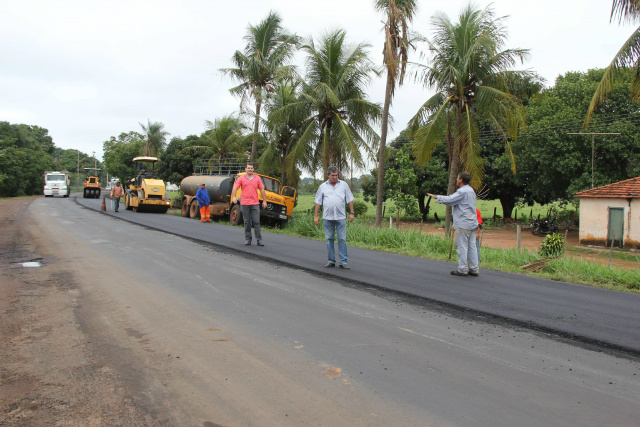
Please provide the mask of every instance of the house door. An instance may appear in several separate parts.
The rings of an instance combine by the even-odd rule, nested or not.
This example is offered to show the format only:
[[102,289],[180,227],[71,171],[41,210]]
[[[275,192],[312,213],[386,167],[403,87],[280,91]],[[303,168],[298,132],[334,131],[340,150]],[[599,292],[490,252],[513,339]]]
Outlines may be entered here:
[[621,248],[623,247],[624,229],[624,208],[609,208],[608,238],[607,243],[608,247],[610,247],[613,239],[615,241],[614,245]]

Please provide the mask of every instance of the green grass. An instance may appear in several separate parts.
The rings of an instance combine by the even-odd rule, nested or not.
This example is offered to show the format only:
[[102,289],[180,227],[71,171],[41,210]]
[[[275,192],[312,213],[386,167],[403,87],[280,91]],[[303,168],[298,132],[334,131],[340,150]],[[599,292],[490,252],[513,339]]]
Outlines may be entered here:
[[[542,205],[534,204],[533,206],[525,207],[521,207],[512,213],[513,217],[517,212],[518,222],[526,223],[531,215],[535,217],[539,215],[545,219],[550,208],[555,208],[567,214],[572,211],[575,212],[575,208],[571,205],[563,207],[557,204]],[[484,220],[491,220],[495,216],[500,218],[504,217],[503,210],[499,200],[477,200],[477,206],[481,213]],[[298,203],[293,213],[306,214],[309,208],[313,214],[315,207],[314,199],[315,195],[298,195]],[[434,199],[430,203],[429,220],[433,219],[436,212],[440,219],[445,219],[445,206],[437,203]],[[390,215],[395,219],[395,205],[392,200],[385,202],[385,209],[384,217],[388,220]],[[369,202],[365,202],[368,208],[366,216],[371,217],[375,217],[376,213],[376,206]],[[356,200],[365,201],[361,193],[354,194]],[[420,219],[418,218],[405,218],[401,217],[401,219]]]
[[[636,270],[628,270],[566,257],[552,260],[548,264],[546,268],[538,272],[526,272],[520,267],[542,259],[538,253],[526,250],[519,252],[515,249],[505,249],[482,248],[482,268],[528,275],[628,292],[640,292],[640,272]],[[415,257],[448,261],[451,241],[445,237],[418,233],[414,231],[383,227],[379,228],[373,227],[370,219],[358,219],[347,226],[347,240],[350,246],[386,251]],[[305,210],[300,213],[282,229],[269,230],[278,233],[303,237],[323,241],[324,237],[322,226],[313,224],[313,215],[307,215]],[[451,262],[456,262],[457,256],[454,248]]]

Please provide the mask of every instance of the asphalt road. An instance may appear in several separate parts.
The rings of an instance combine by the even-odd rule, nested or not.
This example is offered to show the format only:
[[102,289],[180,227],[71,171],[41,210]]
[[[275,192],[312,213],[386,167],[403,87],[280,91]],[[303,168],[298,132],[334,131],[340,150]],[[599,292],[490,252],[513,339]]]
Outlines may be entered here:
[[[640,295],[606,290],[592,287],[482,269],[480,277],[457,277],[449,275],[454,264],[415,258],[367,249],[349,248],[350,271],[322,267],[326,261],[326,249],[323,242],[270,233],[263,230],[266,247],[244,246],[243,228],[212,224],[202,224],[198,221],[170,215],[139,213],[122,209],[117,213],[113,212],[107,198],[107,211],[102,213],[154,229],[211,244],[223,249],[259,257],[286,265],[360,284],[377,287],[424,299],[428,301],[506,320],[511,324],[522,326],[603,347],[640,355]],[[77,203],[100,212],[102,199],[85,199],[78,197]]]
[[[485,272],[478,278],[453,278],[447,274],[451,264],[430,262],[352,248],[351,271],[330,270],[339,280],[324,273],[324,243],[265,233],[265,247],[244,247],[242,229],[202,223],[177,217],[121,211],[104,215],[80,207],[71,200],[40,198],[31,203],[26,220],[40,229],[43,269],[59,263],[80,297],[75,311],[94,365],[118,381],[118,393],[132,396],[132,405],[149,413],[146,425],[179,426],[470,426],[478,427],[547,426],[634,426],[640,418],[640,364],[635,356],[622,357],[561,341],[527,329],[487,322],[476,312],[461,316],[461,311],[408,296],[413,290],[434,301],[444,294],[459,306],[455,292],[473,294],[464,301],[487,298],[481,288],[502,280],[507,288],[520,277]],[[95,210],[100,201],[77,200]],[[380,292],[382,285],[398,289],[404,293]],[[136,226],[135,220],[165,231]],[[500,296],[494,296],[493,306],[500,308]],[[534,309],[516,309],[533,317]],[[362,286],[366,278],[376,286]]]

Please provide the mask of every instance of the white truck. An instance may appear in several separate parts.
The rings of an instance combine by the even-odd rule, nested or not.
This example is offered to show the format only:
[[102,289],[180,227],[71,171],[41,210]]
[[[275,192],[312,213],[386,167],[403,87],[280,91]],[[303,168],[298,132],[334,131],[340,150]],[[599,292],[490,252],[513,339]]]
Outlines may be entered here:
[[45,197],[61,196],[65,197],[69,197],[71,190],[70,184],[69,173],[67,172],[52,171],[48,171],[44,173],[44,189],[43,189]]

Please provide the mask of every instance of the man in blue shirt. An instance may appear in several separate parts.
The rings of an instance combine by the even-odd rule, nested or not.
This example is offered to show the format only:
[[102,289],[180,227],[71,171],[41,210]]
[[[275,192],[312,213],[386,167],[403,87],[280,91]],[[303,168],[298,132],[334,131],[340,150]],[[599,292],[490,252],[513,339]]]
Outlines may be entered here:
[[458,190],[453,194],[449,196],[438,196],[434,194],[426,193],[430,196],[437,199],[438,203],[453,207],[453,226],[455,231],[456,245],[456,250],[458,254],[458,266],[457,270],[451,271],[451,275],[462,276],[479,276],[478,257],[476,242],[476,232],[478,228],[478,222],[476,208],[476,195],[473,189],[469,185],[471,177],[468,172],[462,171],[457,178],[457,182]]
[[196,198],[199,204],[201,220],[201,222],[211,222],[210,215],[210,197],[206,188],[205,183],[201,183],[201,187],[196,193]]
[[346,218],[345,205],[348,204],[350,209],[349,221],[352,222],[354,218],[354,212],[353,203],[354,197],[347,183],[338,179],[339,172],[335,166],[330,166],[327,172],[328,176],[328,180],[320,185],[316,194],[315,201],[315,207],[314,222],[317,226],[319,222],[318,212],[321,205],[323,209],[323,223],[328,253],[328,261],[325,267],[334,267],[336,263],[334,240],[337,231],[339,259],[340,259],[339,267],[345,269],[350,269],[347,263],[348,256],[346,238]]

